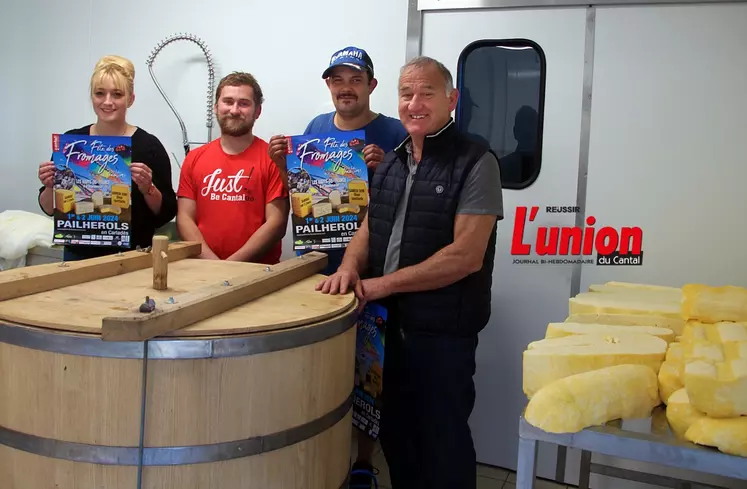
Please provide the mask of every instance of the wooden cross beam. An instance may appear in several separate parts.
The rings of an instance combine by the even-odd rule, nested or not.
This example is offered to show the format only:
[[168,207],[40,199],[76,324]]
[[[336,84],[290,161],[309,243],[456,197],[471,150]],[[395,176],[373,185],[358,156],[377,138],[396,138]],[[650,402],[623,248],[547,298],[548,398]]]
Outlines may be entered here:
[[126,315],[106,317],[102,319],[102,340],[107,341],[142,341],[177,330],[227,311],[304,279],[323,270],[327,264],[327,254],[318,252],[312,252],[287,260],[252,273],[232,278],[220,283],[174,297],[174,304],[166,303],[157,304],[152,312],[135,312]]
[[[0,301],[8,300],[20,297],[127,273],[153,266],[153,257],[151,252],[138,251],[128,251],[120,254],[110,255],[78,261],[46,264],[9,270],[0,274]],[[200,242],[175,242],[168,244],[167,254],[170,262],[176,261],[200,255],[202,246]]]

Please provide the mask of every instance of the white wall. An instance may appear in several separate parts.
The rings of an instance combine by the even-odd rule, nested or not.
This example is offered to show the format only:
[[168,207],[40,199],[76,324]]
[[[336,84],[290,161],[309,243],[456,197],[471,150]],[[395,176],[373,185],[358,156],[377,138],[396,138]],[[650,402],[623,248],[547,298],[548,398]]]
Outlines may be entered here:
[[[26,133],[29,115],[23,108],[29,105],[26,87],[28,80],[24,75],[23,64],[23,52],[19,47],[27,44],[31,38],[30,31],[22,29],[18,23],[21,16],[19,2],[13,2],[3,6],[0,22],[0,60],[0,145],[3,149],[0,159],[0,211],[15,208],[21,204],[11,204],[10,192],[17,187],[26,187],[29,192],[33,192],[34,170],[30,168],[23,155],[25,145],[21,136]],[[34,197],[25,200],[32,203]]]
[[[175,153],[181,164],[184,156],[178,122],[152,81],[145,62],[160,40],[181,31],[200,37],[208,45],[216,64],[216,81],[233,70],[249,71],[257,77],[266,95],[263,111],[254,132],[265,140],[277,133],[293,134],[302,132],[309,120],[319,112],[334,110],[321,74],[335,50],[352,44],[366,49],[373,59],[379,84],[372,97],[372,109],[396,117],[397,102],[396,85],[400,65],[404,64],[407,3],[401,0],[322,0],[313,2],[248,0],[244,2],[180,0],[133,0],[129,2],[74,0],[58,3],[39,0],[27,0],[4,5],[0,23],[2,77],[0,143],[6,154],[0,161],[0,211],[13,208],[41,213],[36,202],[38,185],[36,167],[51,155],[51,134],[94,122],[88,94],[89,77],[96,61],[105,54],[118,54],[129,58],[136,64],[135,103],[128,115],[129,121],[158,136],[169,151]],[[190,140],[204,142],[207,136],[206,117],[207,67],[199,47],[183,40],[163,48],[153,66],[155,76],[185,122]],[[179,168],[173,163],[173,182],[177,185]],[[219,127],[214,123],[213,137],[219,136]]]

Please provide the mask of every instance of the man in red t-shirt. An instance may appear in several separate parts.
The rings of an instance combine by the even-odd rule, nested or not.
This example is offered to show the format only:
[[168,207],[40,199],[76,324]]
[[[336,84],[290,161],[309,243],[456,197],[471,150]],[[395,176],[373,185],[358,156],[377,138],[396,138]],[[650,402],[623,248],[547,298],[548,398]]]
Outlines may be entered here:
[[233,73],[220,81],[216,91],[215,113],[221,129],[220,138],[189,152],[182,166],[178,191],[177,229],[183,240],[202,242],[201,258],[252,262],[274,264],[279,262],[281,254],[281,241],[286,231],[289,208],[288,194],[277,168],[268,155],[268,143],[252,134],[254,123],[260,115],[263,98],[261,88],[252,75],[245,73]]

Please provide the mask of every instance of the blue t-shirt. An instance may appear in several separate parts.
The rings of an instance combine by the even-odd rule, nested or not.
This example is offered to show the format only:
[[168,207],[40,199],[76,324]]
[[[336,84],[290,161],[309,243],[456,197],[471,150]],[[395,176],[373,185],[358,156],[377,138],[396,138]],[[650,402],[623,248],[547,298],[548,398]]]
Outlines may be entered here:
[[[409,136],[399,119],[393,118],[380,114],[368,124],[360,129],[365,131],[365,140],[366,144],[374,144],[378,146],[386,153],[392,151]],[[334,118],[335,112],[321,114],[312,119],[305,130],[304,135],[334,132],[349,132],[338,129],[334,124]]]
[[[378,145],[385,153],[392,151],[409,136],[399,119],[393,118],[380,114],[365,126],[358,130],[365,130],[365,143]],[[307,126],[304,135],[337,132],[345,132],[334,125],[335,112],[317,115]],[[345,249],[324,250],[328,255],[328,266],[322,273],[329,275],[335,272],[339,266]],[[369,168],[368,173],[369,182],[371,181],[374,171]],[[304,250],[296,253],[300,255],[309,251]]]

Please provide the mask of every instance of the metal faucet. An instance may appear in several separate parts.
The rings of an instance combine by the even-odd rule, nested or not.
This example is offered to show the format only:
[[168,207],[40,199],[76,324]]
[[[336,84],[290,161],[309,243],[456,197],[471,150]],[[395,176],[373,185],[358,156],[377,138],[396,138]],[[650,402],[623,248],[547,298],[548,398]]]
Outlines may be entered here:
[[[189,141],[185,124],[157,81],[152,69],[153,63],[156,57],[164,47],[173,42],[183,40],[192,42],[198,45],[205,56],[208,66],[208,72],[209,78],[208,83],[207,98],[206,125],[208,129],[207,138],[207,142],[211,141],[213,121],[213,105],[212,101],[214,89],[214,84],[215,74],[212,56],[204,41],[192,34],[184,33],[179,33],[168,37],[158,43],[156,47],[151,53],[146,61],[150,75],[161,94],[177,118],[181,128],[185,156],[189,153],[191,144],[207,144]],[[177,158],[177,164],[181,167],[179,163]]]

